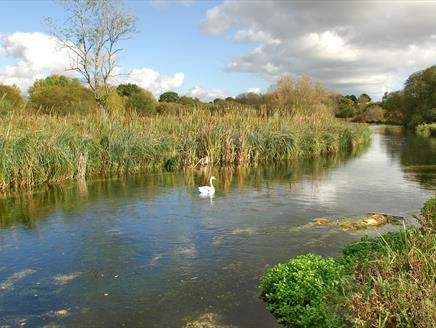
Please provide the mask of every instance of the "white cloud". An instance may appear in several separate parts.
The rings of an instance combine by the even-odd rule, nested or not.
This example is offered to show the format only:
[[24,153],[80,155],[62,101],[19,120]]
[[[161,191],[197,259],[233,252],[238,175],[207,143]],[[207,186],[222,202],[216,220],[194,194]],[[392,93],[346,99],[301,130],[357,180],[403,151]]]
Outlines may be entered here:
[[370,93],[373,97],[381,96],[385,89],[391,90],[401,88],[404,81],[411,73],[435,64],[436,52],[435,36],[436,18],[436,2],[321,1],[232,1],[226,0],[209,10],[201,23],[203,29],[213,35],[223,34],[241,42],[251,42],[256,44],[253,49],[228,62],[226,69],[230,71],[255,73],[273,82],[283,74],[307,74],[324,81],[328,82],[329,86],[345,93]]
[[66,49],[61,49],[60,45],[57,39],[42,33],[29,33],[18,32],[0,36],[0,56],[12,58],[16,60],[15,64],[0,67],[0,83],[11,84],[17,84],[24,92],[37,78],[42,78],[49,73],[61,73],[65,74],[65,69],[69,63],[69,57]]
[[197,98],[205,102],[213,101],[214,99],[219,98],[223,99],[226,97],[226,93],[224,90],[220,89],[212,89],[199,87],[197,86],[188,91],[188,95],[194,98]]
[[262,89],[258,87],[252,87],[254,88],[250,88],[245,92],[250,93],[260,94],[262,93]]
[[254,28],[250,28],[250,29],[238,31],[234,36],[234,39],[238,41],[242,41],[249,42],[265,44],[279,44],[280,40],[274,38],[266,32],[262,31],[255,30]]
[[[15,84],[19,86],[24,93],[37,79],[41,79],[51,74],[65,74],[78,77],[74,72],[67,72],[70,62],[70,58],[67,50],[61,47],[59,40],[51,36],[39,32],[31,33],[17,32],[0,36],[0,57],[10,58],[16,61],[14,64],[0,67],[0,83],[9,84]],[[154,70],[149,68],[142,68],[132,70],[127,79],[122,81],[116,78],[112,79],[114,83],[122,83],[126,82],[135,83],[157,95],[170,90],[176,90],[183,84],[184,78],[184,73],[177,73],[171,76],[165,76]],[[119,67],[115,67],[114,74],[117,74],[123,70]]]
[[160,73],[152,69],[148,68],[141,68],[132,70],[127,79],[122,83],[133,83],[138,85],[145,89],[150,91],[156,96],[157,96],[167,91],[172,91],[176,90],[182,86],[184,79],[184,73],[175,73],[174,75],[170,76],[161,75]]
[[345,44],[344,40],[340,37],[337,33],[329,31],[325,31],[321,33],[310,33],[303,36],[301,42],[302,47],[304,47],[308,54],[312,54],[312,56],[324,59],[338,61],[342,60],[346,61],[350,60],[351,61],[357,59],[357,54],[355,50]]

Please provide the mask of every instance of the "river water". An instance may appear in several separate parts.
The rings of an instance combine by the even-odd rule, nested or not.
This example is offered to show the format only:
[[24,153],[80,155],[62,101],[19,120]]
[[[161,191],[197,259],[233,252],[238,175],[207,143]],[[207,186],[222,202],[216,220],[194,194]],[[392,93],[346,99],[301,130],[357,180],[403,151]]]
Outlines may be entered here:
[[[42,188],[37,191],[0,196],[0,325],[36,327],[178,327],[202,327],[202,323],[217,327],[279,327],[260,299],[258,287],[260,276],[268,267],[297,255],[312,252],[327,256],[339,255],[342,245],[360,238],[365,233],[372,235],[399,227],[386,226],[381,229],[350,233],[324,227],[300,228],[314,218],[358,215],[370,212],[379,212],[410,217],[418,212],[422,204],[436,190],[436,139],[425,139],[402,133],[396,128],[372,127],[372,144],[360,153],[344,157],[307,160],[265,167],[224,169],[155,174]],[[196,191],[197,186],[206,184],[211,174],[216,176],[217,192],[213,198],[201,198]]]

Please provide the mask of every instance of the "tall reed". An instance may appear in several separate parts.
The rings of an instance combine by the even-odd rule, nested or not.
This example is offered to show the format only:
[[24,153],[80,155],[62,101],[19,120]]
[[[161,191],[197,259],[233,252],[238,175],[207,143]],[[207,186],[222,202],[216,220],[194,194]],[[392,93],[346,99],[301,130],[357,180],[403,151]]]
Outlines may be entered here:
[[52,183],[84,177],[142,172],[155,168],[164,168],[171,170],[192,166],[207,155],[213,165],[240,165],[282,160],[288,160],[304,156],[315,156],[355,151],[362,145],[368,142],[370,135],[368,128],[362,125],[353,125],[339,122],[326,113],[317,115],[263,115],[255,110],[249,110],[236,106],[220,111],[206,110],[202,108],[196,108],[174,114],[164,114],[148,117],[139,116],[134,113],[109,117],[102,117],[97,114],[59,116],[22,112],[0,117],[0,188],[4,190],[11,188],[27,187],[44,183]]

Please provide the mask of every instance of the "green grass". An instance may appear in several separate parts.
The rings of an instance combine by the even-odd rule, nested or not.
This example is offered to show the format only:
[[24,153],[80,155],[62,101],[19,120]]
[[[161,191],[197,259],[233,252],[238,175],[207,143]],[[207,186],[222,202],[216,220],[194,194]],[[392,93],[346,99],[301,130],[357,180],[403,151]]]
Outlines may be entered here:
[[47,183],[55,183],[85,177],[105,176],[144,172],[158,168],[173,170],[195,165],[201,157],[209,156],[213,165],[249,165],[280,160],[287,160],[307,156],[323,156],[354,152],[369,141],[370,135],[368,128],[363,125],[353,125],[337,121],[327,114],[311,115],[279,115],[263,117],[254,109],[240,108],[233,108],[216,111],[205,108],[198,108],[173,114],[164,114],[147,117],[139,116],[133,113],[119,116],[103,117],[97,114],[57,116],[26,112],[15,113],[0,117],[0,189],[20,188]]
[[396,233],[387,233],[371,240],[365,236],[361,241],[352,243],[346,246],[341,257],[324,259],[313,254],[308,254],[292,259],[287,264],[279,264],[266,272],[263,277],[260,286],[263,299],[267,302],[267,306],[280,322],[290,326],[305,327],[434,327],[436,312],[436,237],[435,230],[436,198],[432,198],[425,203],[420,216],[421,227],[404,229]]

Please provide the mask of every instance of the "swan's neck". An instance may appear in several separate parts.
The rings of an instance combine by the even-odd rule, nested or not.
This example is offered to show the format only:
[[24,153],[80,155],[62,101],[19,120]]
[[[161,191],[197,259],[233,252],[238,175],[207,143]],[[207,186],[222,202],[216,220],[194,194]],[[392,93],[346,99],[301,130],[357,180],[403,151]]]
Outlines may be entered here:
[[213,180],[211,177],[210,182],[211,189],[212,188],[214,188],[213,184]]

